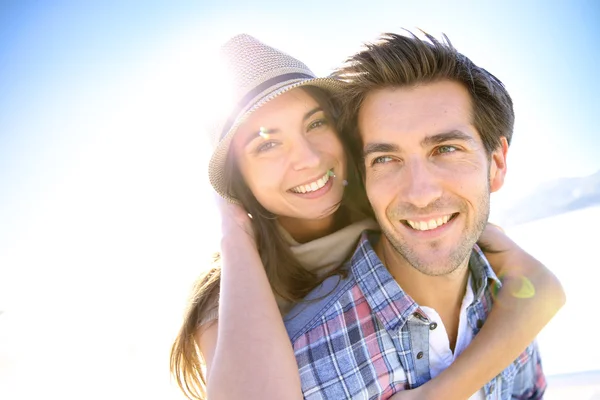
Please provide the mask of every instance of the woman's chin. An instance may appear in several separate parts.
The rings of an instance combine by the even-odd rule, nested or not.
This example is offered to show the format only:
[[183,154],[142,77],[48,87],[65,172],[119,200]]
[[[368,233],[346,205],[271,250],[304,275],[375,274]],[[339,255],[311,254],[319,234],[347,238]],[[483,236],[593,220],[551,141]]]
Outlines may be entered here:
[[337,202],[317,208],[307,209],[296,214],[297,219],[312,220],[321,220],[329,218],[333,218],[340,206],[341,202]]
[[263,205],[268,211],[279,218],[305,220],[319,220],[333,216],[340,207],[342,200],[342,195],[338,196],[331,192],[327,195],[317,199],[309,199],[294,195],[291,199],[289,197],[279,204],[274,204],[273,198],[269,199],[271,204]]

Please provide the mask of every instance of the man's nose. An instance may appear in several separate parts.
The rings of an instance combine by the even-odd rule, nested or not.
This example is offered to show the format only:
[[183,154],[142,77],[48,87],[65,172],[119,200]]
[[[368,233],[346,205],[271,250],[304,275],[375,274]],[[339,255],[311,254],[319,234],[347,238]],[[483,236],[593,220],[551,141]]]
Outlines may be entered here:
[[312,143],[303,136],[301,136],[291,144],[291,150],[290,154],[292,166],[296,170],[308,169],[317,167],[320,163],[320,153],[316,149]]
[[405,164],[404,172],[401,176],[401,182],[403,201],[412,204],[416,207],[421,208],[425,208],[431,204],[442,196],[442,186],[439,178],[436,174],[433,166],[428,164],[427,160],[411,159]]

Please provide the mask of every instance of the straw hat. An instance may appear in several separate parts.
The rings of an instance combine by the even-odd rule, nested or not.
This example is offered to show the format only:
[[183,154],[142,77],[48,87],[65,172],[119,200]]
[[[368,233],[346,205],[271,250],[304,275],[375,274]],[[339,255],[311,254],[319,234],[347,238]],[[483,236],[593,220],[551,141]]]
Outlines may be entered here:
[[224,168],[231,141],[240,125],[255,111],[269,101],[290,90],[302,86],[314,86],[319,87],[333,94],[341,90],[342,82],[332,78],[317,78],[305,64],[287,54],[269,46],[246,34],[241,34],[232,38],[222,46],[221,52],[230,71],[232,80],[234,105],[227,117],[217,123],[216,127],[210,131],[213,152],[209,164],[209,180],[214,188],[221,196],[230,201],[237,202],[233,195],[227,192],[225,172]]

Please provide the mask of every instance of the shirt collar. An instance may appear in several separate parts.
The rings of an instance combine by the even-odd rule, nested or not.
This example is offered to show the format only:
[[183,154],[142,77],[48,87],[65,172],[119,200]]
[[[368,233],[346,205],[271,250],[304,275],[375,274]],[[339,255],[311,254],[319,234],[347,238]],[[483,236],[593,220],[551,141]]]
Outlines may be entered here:
[[[378,241],[380,236],[379,232],[364,231],[361,236],[357,249],[351,260],[352,273],[367,302],[375,315],[388,331],[395,331],[401,328],[414,313],[419,312],[419,305],[407,294],[401,288],[375,253],[373,246]],[[480,301],[491,279],[499,288],[501,284],[488,262],[480,248],[475,244],[470,257],[469,266],[472,277],[473,291],[475,296],[474,301]]]
[[475,301],[479,301],[483,297],[486,290],[491,283],[493,289],[499,290],[501,286],[501,282],[494,272],[484,254],[477,244],[475,244],[469,260],[469,266],[473,281],[473,290],[475,294]]
[[394,331],[402,327],[406,322],[417,310],[418,306],[411,297],[406,294],[397,283],[378,257],[374,250],[372,245],[379,240],[380,233],[365,231],[361,236],[357,250],[353,256],[351,262],[352,273],[367,302],[375,315],[388,331]]

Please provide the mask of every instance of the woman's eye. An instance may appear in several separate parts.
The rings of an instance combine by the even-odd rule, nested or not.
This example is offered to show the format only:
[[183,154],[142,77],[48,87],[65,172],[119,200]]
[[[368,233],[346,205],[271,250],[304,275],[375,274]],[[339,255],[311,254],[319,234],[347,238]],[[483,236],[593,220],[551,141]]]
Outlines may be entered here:
[[387,163],[393,160],[391,157],[387,156],[381,156],[376,158],[372,161],[372,165],[377,164],[382,164]]
[[454,146],[448,145],[444,145],[437,148],[437,153],[443,154],[448,153],[456,152],[458,149]]
[[318,119],[309,124],[308,129],[309,131],[314,129],[318,128],[327,124],[327,121],[324,119]]
[[269,150],[277,145],[277,143],[270,141],[272,142],[266,142],[257,147],[256,152],[259,153]]

